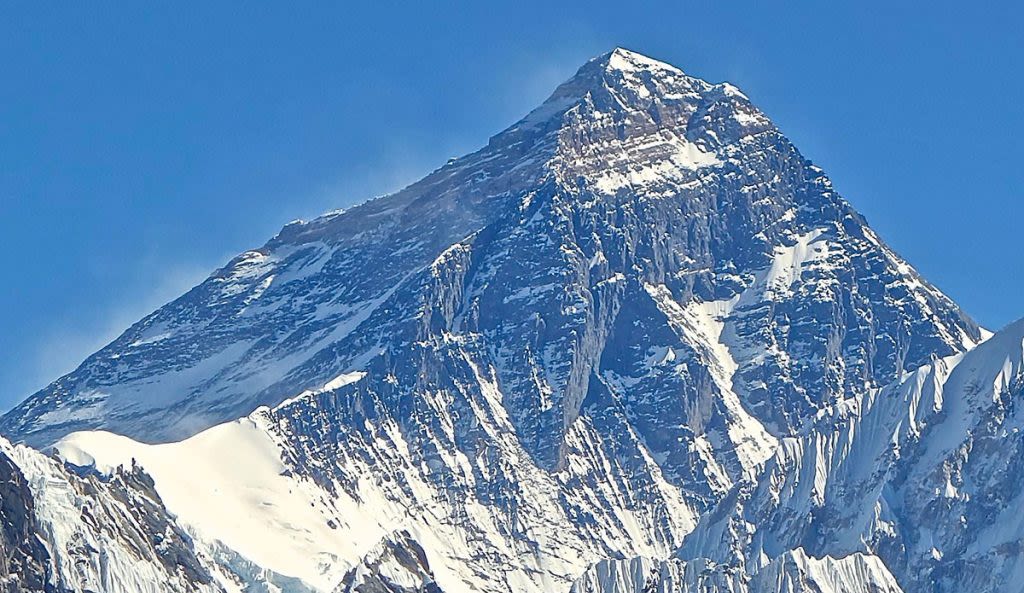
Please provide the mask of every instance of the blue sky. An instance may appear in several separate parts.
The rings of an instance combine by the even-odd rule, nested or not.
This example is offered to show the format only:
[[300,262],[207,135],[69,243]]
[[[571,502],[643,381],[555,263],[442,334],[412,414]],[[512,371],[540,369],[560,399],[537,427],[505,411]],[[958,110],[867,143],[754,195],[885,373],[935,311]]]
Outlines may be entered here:
[[395,190],[455,156],[471,151],[529,110],[588,58],[620,45],[666,61],[713,82],[727,80],[740,86],[834,182],[890,244],[984,324],[995,329],[1024,314],[1024,259],[1021,252],[1024,110],[1024,36],[1019,31],[1024,11],[1015,3],[931,3],[924,13],[907,3],[538,2],[373,3],[260,7],[230,3],[6,4],[0,30],[0,266],[4,274],[0,302],[0,409],[8,406],[71,368],[142,315],[184,291],[236,253],[261,244],[285,223]]

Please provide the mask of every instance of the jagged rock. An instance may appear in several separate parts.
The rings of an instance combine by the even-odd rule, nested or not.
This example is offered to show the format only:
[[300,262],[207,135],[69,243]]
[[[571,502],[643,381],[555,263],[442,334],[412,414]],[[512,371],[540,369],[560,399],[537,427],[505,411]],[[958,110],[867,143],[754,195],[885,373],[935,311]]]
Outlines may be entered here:
[[21,471],[8,456],[0,453],[0,591],[7,593],[28,593],[56,591],[49,579],[50,555],[37,535],[34,510],[35,504],[31,492]]
[[893,577],[878,557],[856,554],[839,559],[810,557],[798,547],[774,559],[766,565],[753,572],[732,566],[716,564],[704,559],[690,561],[674,560],[660,562],[642,558],[602,561],[587,571],[573,586],[572,593],[904,593]]
[[436,583],[424,550],[407,531],[402,531],[382,541],[357,565],[348,571],[337,589],[337,593],[443,593]]

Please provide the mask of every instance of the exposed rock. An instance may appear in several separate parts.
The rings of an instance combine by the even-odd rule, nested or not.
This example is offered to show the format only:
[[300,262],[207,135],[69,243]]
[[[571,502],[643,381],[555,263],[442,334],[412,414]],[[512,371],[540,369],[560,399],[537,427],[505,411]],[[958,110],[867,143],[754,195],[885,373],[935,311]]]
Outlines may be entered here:
[[51,586],[49,576],[50,558],[47,550],[37,535],[34,510],[35,504],[31,492],[21,471],[7,455],[0,453],[0,591],[7,593],[51,592],[56,590]]
[[337,593],[442,593],[436,583],[424,550],[407,531],[401,531],[382,541],[357,565],[347,573],[337,589]]

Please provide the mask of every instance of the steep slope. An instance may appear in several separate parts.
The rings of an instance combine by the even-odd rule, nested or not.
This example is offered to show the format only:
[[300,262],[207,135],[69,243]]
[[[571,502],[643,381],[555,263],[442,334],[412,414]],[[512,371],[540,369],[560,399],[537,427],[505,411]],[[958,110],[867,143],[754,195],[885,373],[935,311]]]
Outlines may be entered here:
[[0,561],[0,591],[21,593],[311,593],[311,589],[297,580],[258,565],[220,541],[195,539],[165,506],[151,476],[129,456],[124,464],[97,472],[95,467],[76,466],[24,446],[16,446],[0,438],[0,542],[4,553]]
[[50,556],[45,546],[37,535],[35,527],[35,506],[34,499],[23,474],[8,456],[0,454],[0,476],[4,477],[0,485],[0,591],[7,593],[52,592],[49,570]]
[[[668,558],[706,513],[753,480],[800,436],[828,429],[822,418],[933,359],[963,353],[983,339],[981,329],[880,241],[816,168],[734,86],[708,83],[635,53],[617,49],[586,64],[546,102],[474,154],[455,160],[402,192],[306,223],[290,224],[263,248],[241,255],[188,294],[145,318],[85,363],[5,416],[0,429],[37,445],[54,442],[66,459],[108,475],[135,459],[150,475],[167,509],[219,566],[234,573],[268,571],[290,590],[372,590],[393,585],[417,591],[566,591],[591,564],[610,557]],[[759,589],[735,580],[737,591],[764,591],[810,574],[821,582],[855,573],[882,591],[896,590],[876,557],[820,561],[801,556],[794,544],[775,551]],[[744,564],[731,557],[720,562],[726,580]],[[857,583],[844,582],[835,591],[856,591]]]
[[756,482],[738,486],[713,513],[706,515],[680,551],[684,557],[703,557],[749,567],[799,545],[813,554],[841,555],[862,551],[878,554],[900,579],[907,592],[1017,591],[1024,580],[1024,526],[1020,514],[1022,477],[1024,473],[1024,412],[1024,320],[1013,324],[965,355],[935,360],[896,383],[837,410],[827,419],[834,429],[821,429],[798,439],[787,439]]

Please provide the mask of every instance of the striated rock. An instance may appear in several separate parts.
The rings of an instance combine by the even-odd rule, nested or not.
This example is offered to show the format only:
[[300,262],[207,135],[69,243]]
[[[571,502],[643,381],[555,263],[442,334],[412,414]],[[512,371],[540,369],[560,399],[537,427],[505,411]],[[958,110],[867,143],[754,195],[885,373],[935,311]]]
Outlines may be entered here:
[[691,561],[673,560],[660,562],[642,558],[602,561],[587,571],[573,586],[572,593],[904,593],[893,576],[877,557],[856,554],[839,559],[810,557],[801,548],[784,553],[753,573],[738,568],[719,565],[704,559]]
[[815,555],[843,555],[859,552],[875,554],[895,573],[908,593],[952,593],[958,591],[1015,591],[1024,578],[1024,522],[1020,518],[1024,415],[1021,404],[1024,393],[1024,319],[965,354],[936,360],[889,386],[836,408],[828,422],[836,427],[785,441],[756,481],[738,485],[715,510],[704,516],[695,531],[687,537],[679,554],[686,558],[702,557],[751,569],[788,549],[800,546]]

